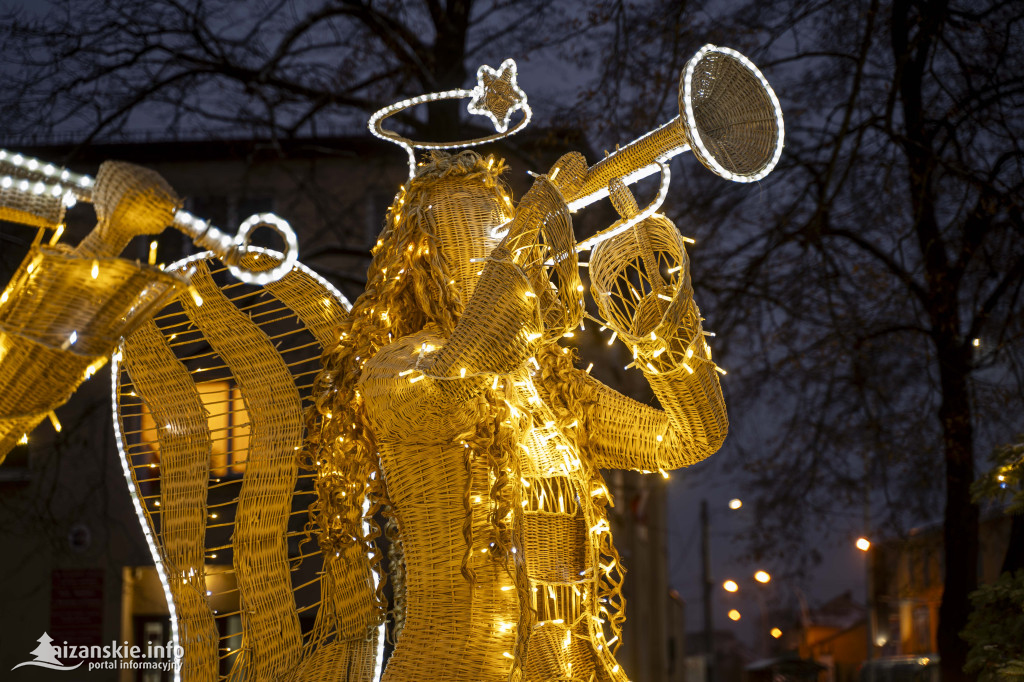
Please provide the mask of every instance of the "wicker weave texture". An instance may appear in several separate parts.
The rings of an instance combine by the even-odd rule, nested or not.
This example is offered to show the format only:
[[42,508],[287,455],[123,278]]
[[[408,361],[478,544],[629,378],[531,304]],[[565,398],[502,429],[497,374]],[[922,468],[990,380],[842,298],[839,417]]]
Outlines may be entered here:
[[[60,243],[52,247],[33,246],[0,298],[0,415],[0,463],[15,443],[34,428],[52,410],[67,401],[75,388],[105,362],[121,336],[129,333],[155,311],[183,284],[181,280],[151,267],[116,258],[134,235],[161,232],[171,221],[179,201],[165,181],[152,171],[119,162],[107,162],[101,166],[93,196],[98,223],[74,250]],[[16,184],[0,190],[0,218],[54,229],[64,215],[60,197],[23,190]],[[14,169],[34,181],[43,176],[21,167]]]
[[96,209],[98,224],[80,244],[77,250],[84,255],[104,256],[120,254],[134,236],[149,234],[158,234],[172,223],[175,210],[180,206],[181,201],[167,182],[155,171],[123,162],[107,161],[100,165],[92,193],[92,199]]
[[[713,167],[709,159],[713,159],[733,174],[749,176],[759,173],[773,157],[780,133],[774,103],[768,91],[750,69],[736,58],[721,52],[707,52],[694,66],[691,84],[691,97],[694,118],[692,130],[701,136],[701,144],[691,144],[692,150],[705,166]],[[680,89],[680,111],[685,110],[682,83]]]
[[[176,272],[191,273],[191,287],[122,344],[116,408],[132,485],[156,541],[180,629],[185,680],[259,679],[372,679],[378,650],[377,616],[373,581],[366,555],[360,552],[325,552],[306,532],[307,507],[315,503],[316,474],[302,465],[303,411],[309,404],[311,385],[324,345],[331,342],[348,304],[338,293],[305,269],[296,269],[279,281],[261,288],[228,280],[222,263],[202,258],[181,264]],[[270,269],[280,261],[273,253],[254,251],[242,261],[249,270]]]
[[[574,354],[564,339],[582,317],[582,296],[565,197],[577,192],[587,172],[578,158],[566,157],[536,183],[514,209],[496,177],[501,164],[467,152],[456,156],[434,155],[398,194],[369,270],[367,287],[342,327],[340,342],[326,353],[317,387],[316,450],[322,477],[334,479],[335,503],[317,511],[324,544],[355,537],[370,555],[380,556],[371,516],[382,508],[394,517],[401,540],[401,566],[388,566],[401,600],[393,615],[403,625],[384,680],[626,680],[614,657],[624,617],[623,568],[611,540],[605,510],[612,500],[598,468],[617,467],[650,471],[687,465],[712,454],[724,438],[727,421],[713,362],[698,363],[687,351],[703,338],[689,283],[688,264],[675,228],[658,220],[643,228],[646,258],[637,255],[636,233],[604,246],[595,256],[602,292],[621,297],[619,281],[639,282],[656,305],[639,296],[602,307],[611,328],[636,342],[655,329],[658,342],[638,349],[638,361],[666,409],[658,411],[624,397],[574,366]],[[660,276],[647,268],[676,267],[675,273]],[[496,247],[492,238],[496,227],[508,231]]]
[[52,228],[64,221],[65,207],[61,196],[54,196],[50,193],[42,194],[22,190],[13,184],[10,188],[0,186],[0,220],[23,224],[38,227]]
[[[773,92],[754,65],[734,51],[706,46],[695,55],[681,72],[678,92],[679,116],[602,159],[589,170],[579,189],[566,195],[569,202],[605,189],[615,178],[623,178],[684,146],[689,148],[703,165],[717,174],[730,179],[745,181],[762,177],[773,169],[782,145],[781,113]],[[687,72],[691,75],[688,85],[686,79]]]
[[104,363],[122,334],[129,332],[163,303],[182,284],[179,280],[156,269],[121,259],[83,257],[65,248],[33,247],[0,297],[0,410],[0,462],[15,443],[34,428],[48,413],[64,403],[79,385]]

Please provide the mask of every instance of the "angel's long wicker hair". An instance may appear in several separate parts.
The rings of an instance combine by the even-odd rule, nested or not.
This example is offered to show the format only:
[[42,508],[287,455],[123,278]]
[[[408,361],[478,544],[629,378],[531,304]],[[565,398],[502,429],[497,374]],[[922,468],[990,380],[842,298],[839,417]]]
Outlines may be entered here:
[[[382,348],[431,324],[442,338],[450,337],[466,305],[453,278],[453,267],[427,217],[434,186],[447,177],[473,181],[494,192],[495,200],[511,208],[508,192],[500,178],[505,163],[468,151],[453,155],[434,153],[397,195],[388,212],[385,227],[374,249],[365,289],[353,305],[338,334],[338,343],[323,354],[323,369],[314,388],[316,403],[306,418],[311,441],[304,452],[305,464],[318,472],[316,501],[310,507],[312,527],[324,552],[334,553],[354,543],[363,546],[377,574],[382,557],[376,542],[382,530],[373,518],[382,510],[387,514],[388,496],[380,466],[377,444],[357,385],[365,362]],[[521,597],[516,660],[518,666],[532,622],[524,555],[511,550],[521,536],[522,510],[518,500],[520,480],[517,445],[532,424],[530,414],[510,409],[503,380],[484,390],[484,409],[475,434],[467,439],[467,470],[472,457],[485,456],[493,479],[488,502],[492,537],[484,541],[494,544],[493,559],[506,562]],[[596,399],[568,380],[576,355],[552,340],[537,350],[540,390],[562,428],[577,420],[582,427],[586,404]],[[468,486],[464,492],[466,549],[462,572],[468,580],[476,579],[467,562],[472,549],[471,496]],[[586,428],[563,428],[581,450],[585,449]],[[584,476],[604,486],[597,467],[584,461]],[[378,582],[377,602],[383,616],[387,609],[382,579]],[[392,581],[401,580],[401,566],[391,565]],[[402,584],[394,584],[396,600],[400,599]],[[397,628],[401,628],[401,608],[395,614]],[[615,552],[609,547],[601,547],[603,553]]]

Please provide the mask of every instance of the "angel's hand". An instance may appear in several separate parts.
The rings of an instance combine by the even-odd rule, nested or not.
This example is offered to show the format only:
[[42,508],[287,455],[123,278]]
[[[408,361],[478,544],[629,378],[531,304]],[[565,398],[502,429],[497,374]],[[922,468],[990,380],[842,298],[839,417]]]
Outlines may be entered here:
[[[699,315],[693,301],[688,259],[681,235],[667,218],[656,215],[641,222],[624,232],[602,242],[595,247],[590,263],[592,292],[605,323],[632,349],[653,355],[680,345],[684,352],[699,331]],[[637,208],[630,191],[616,179],[610,185],[610,196],[624,221],[636,216]]]

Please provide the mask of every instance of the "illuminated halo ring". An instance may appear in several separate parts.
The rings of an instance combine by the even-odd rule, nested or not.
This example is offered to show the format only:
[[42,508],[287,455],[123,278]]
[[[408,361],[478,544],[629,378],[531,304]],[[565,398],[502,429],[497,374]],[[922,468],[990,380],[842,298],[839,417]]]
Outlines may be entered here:
[[[528,103],[526,94],[518,87],[516,63],[511,59],[506,59],[497,70],[485,65],[480,66],[477,72],[477,85],[472,90],[458,89],[426,94],[403,100],[378,110],[372,114],[368,122],[369,130],[374,136],[401,146],[409,154],[410,178],[415,173],[415,149],[453,149],[471,147],[493,142],[518,133],[527,126],[532,116],[532,110]],[[432,142],[414,141],[382,126],[385,119],[424,102],[470,98],[467,109],[470,114],[483,115],[490,119],[496,130],[494,134],[468,140],[449,142]],[[520,110],[524,113],[519,122],[509,129],[512,114]]]

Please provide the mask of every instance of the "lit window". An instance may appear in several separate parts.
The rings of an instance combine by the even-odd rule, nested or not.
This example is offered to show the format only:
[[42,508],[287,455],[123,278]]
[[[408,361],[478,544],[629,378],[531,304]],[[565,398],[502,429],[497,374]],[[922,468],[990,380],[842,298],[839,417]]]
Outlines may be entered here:
[[[211,441],[210,477],[220,477],[244,474],[249,443],[250,427],[248,415],[238,387],[224,381],[211,381],[196,384],[200,398],[208,414],[207,423]],[[143,403],[141,417],[142,443],[153,443],[154,463],[159,462],[159,440],[155,422],[147,407]]]

